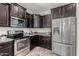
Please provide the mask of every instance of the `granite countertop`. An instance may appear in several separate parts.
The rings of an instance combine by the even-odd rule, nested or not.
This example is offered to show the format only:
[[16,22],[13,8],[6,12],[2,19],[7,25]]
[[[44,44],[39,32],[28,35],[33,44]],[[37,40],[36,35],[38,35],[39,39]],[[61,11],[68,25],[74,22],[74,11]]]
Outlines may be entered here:
[[0,43],[4,43],[7,42],[15,40],[10,38],[6,38],[4,39],[0,39]]
[[42,36],[51,37],[51,35],[47,33],[31,33],[33,34],[26,33],[25,36],[33,36],[38,35]]

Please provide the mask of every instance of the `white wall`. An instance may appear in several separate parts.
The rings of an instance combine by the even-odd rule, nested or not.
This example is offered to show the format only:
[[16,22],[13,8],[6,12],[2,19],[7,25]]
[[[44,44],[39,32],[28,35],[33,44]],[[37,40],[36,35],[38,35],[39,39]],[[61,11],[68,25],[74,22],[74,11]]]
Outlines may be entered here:
[[36,32],[34,31],[41,32],[50,32],[52,30],[49,28],[16,28],[4,27],[0,27],[0,35],[7,34],[7,31],[10,30],[24,30],[24,32],[28,32],[27,33],[31,31]]
[[77,3],[76,15],[77,17],[77,56],[79,56],[79,3]]

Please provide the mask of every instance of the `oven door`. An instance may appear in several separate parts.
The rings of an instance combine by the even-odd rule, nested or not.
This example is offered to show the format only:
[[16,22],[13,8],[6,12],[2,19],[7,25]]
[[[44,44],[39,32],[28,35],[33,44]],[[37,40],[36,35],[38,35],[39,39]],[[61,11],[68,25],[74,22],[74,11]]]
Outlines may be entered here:
[[28,38],[23,38],[25,39],[16,40],[14,43],[14,54],[16,55],[24,51],[25,50],[30,48],[30,44],[28,43],[30,43]]

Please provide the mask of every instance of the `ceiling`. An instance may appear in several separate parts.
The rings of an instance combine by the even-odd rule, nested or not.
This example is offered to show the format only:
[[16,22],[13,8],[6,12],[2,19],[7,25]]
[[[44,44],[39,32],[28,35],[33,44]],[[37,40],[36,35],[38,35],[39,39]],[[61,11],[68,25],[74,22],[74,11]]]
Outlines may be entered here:
[[34,14],[42,12],[47,10],[61,6],[68,4],[69,3],[17,3],[20,5],[26,8],[27,9],[31,10]]

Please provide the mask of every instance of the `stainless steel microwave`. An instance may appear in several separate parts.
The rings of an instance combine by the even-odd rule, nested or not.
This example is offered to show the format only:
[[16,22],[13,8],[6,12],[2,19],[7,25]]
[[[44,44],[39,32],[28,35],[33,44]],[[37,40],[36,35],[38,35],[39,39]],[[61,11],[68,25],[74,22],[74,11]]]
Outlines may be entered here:
[[11,20],[10,25],[12,27],[25,27],[25,21],[26,20],[15,17],[11,16]]

